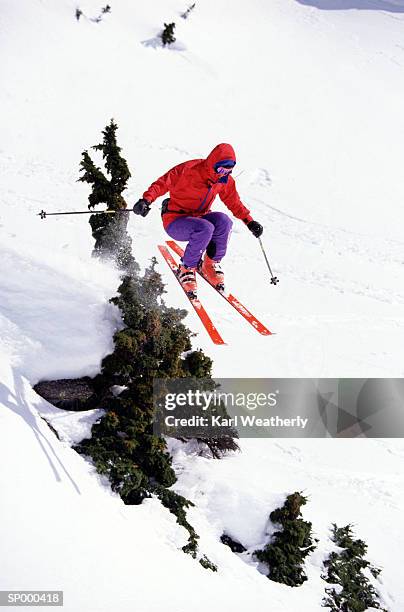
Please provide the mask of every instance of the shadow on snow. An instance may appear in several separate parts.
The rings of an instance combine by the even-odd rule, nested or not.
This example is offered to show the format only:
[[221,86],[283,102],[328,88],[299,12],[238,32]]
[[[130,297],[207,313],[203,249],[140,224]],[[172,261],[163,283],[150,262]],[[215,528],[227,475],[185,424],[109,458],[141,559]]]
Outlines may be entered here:
[[385,0],[295,0],[299,3],[303,5],[315,7],[324,10],[347,10],[351,9],[362,10],[378,10],[396,13],[404,13],[404,0],[398,0],[396,2]]
[[54,447],[41,431],[38,426],[37,419],[25,397],[24,383],[21,376],[14,371],[15,394],[10,389],[0,382],[0,400],[2,404],[23,419],[35,437],[42,451],[57,482],[62,482],[63,478],[63,473],[71,483],[78,494],[81,494],[80,489],[66,468]]

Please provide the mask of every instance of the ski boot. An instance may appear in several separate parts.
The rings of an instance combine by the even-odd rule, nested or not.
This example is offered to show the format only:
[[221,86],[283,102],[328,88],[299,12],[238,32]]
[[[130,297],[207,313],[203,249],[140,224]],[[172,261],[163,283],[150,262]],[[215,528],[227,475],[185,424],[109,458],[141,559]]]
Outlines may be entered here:
[[180,263],[176,272],[178,279],[182,286],[185,292],[190,299],[197,299],[197,285],[195,272],[195,268],[191,268],[184,265]]
[[203,259],[199,266],[199,271],[208,281],[215,289],[223,293],[225,289],[224,280],[224,274],[221,268],[220,262],[214,260],[210,258],[205,254]]

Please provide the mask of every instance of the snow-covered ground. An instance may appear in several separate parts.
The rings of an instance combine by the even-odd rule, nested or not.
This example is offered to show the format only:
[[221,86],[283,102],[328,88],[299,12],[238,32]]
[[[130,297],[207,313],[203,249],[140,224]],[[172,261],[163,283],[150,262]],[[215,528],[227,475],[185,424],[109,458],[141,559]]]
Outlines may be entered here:
[[[47,589],[64,591],[64,608],[69,612],[83,611],[100,612],[139,610],[156,612],[163,609],[184,612],[190,609],[203,612],[207,606],[202,594],[211,593],[212,601],[224,610],[228,602],[239,602],[245,607],[251,602],[262,606],[268,597],[268,581],[252,569],[246,571],[243,564],[223,546],[216,546],[215,560],[221,564],[221,574],[209,573],[191,558],[178,550],[187,540],[187,532],[176,524],[175,518],[155,500],[146,501],[140,506],[124,506],[119,498],[111,494],[80,456],[70,449],[68,443],[88,431],[88,422],[84,416],[69,419],[69,431],[73,430],[77,436],[60,443],[39,415],[43,410],[45,417],[63,432],[61,411],[50,411],[31,389],[27,381],[17,375],[6,375],[3,368],[0,399],[4,408],[0,413],[0,458],[1,462],[0,485],[2,493],[1,530],[2,569],[0,581],[2,590],[30,590]],[[276,610],[285,610],[285,589],[277,585],[269,591]]]
[[[390,611],[402,610],[404,603],[401,582],[402,533],[400,525],[404,479],[401,466],[404,456],[404,443],[366,440],[281,441],[245,440],[240,454],[218,462],[195,456],[191,449],[173,441],[171,448],[179,480],[174,489],[197,503],[187,516],[201,537],[200,548],[220,567],[217,575],[209,572],[178,550],[188,539],[185,530],[177,525],[173,516],[153,499],[135,507],[124,506],[92,468],[69,447],[87,435],[91,425],[100,416],[97,411],[73,414],[53,407],[37,396],[26,379],[2,364],[0,398],[3,409],[0,413],[0,485],[2,493],[1,527],[2,557],[1,589],[64,589],[65,610],[120,611],[139,609],[145,612],[164,609],[176,611],[216,609],[243,610],[248,606],[267,607],[275,612],[300,610],[309,612],[320,610],[325,584],[320,578],[323,561],[332,548],[329,538],[330,522],[355,524],[356,533],[369,543],[369,559],[384,570],[376,585]],[[303,490],[311,498],[304,510],[305,519],[311,520],[319,545],[307,564],[308,581],[300,588],[290,588],[270,581],[257,570],[250,553],[268,541],[268,513],[283,502],[285,491]],[[237,556],[218,541],[223,531],[242,542],[249,552]],[[59,441],[47,422],[59,433]]]
[[[193,312],[186,323],[199,333],[194,343],[213,357],[215,376],[276,377],[342,377],[403,376],[404,268],[402,159],[404,155],[404,81],[403,2],[393,1],[249,0],[201,0],[186,22],[178,16],[188,5],[180,0],[111,3],[112,11],[99,24],[92,21],[103,4],[94,0],[80,2],[83,18],[75,20],[75,0],[1,0],[0,32],[2,124],[0,146],[0,404],[0,479],[3,501],[0,513],[0,539],[6,562],[0,576],[0,588],[65,588],[67,610],[158,610],[202,609],[207,592],[210,605],[235,610],[255,604],[277,610],[318,610],[324,592],[319,567],[330,544],[326,534],[331,523],[356,522],[358,535],[368,542],[370,559],[384,567],[380,588],[391,611],[404,610],[404,593],[398,568],[404,537],[397,527],[402,503],[404,446],[400,441],[244,441],[242,455],[213,463],[174,447],[178,490],[198,503],[190,516],[202,537],[201,547],[221,568],[215,576],[176,550],[185,534],[155,501],[127,509],[102,486],[82,458],[69,449],[72,431],[82,431],[76,416],[53,410],[30,389],[41,378],[95,374],[103,356],[111,350],[113,332],[120,324],[119,313],[108,302],[119,283],[117,272],[91,259],[91,234],[85,216],[38,218],[37,211],[85,210],[88,187],[76,182],[81,151],[100,141],[100,131],[113,116],[120,127],[118,137],[133,174],[126,198],[133,203],[156,177],[178,162],[206,155],[218,142],[231,142],[239,155],[235,175],[242,199],[265,228],[264,240],[280,284],[271,287],[257,242],[237,221],[224,265],[230,289],[277,335],[262,338],[206,286],[200,293],[228,346],[213,347]],[[265,539],[266,517],[283,496],[295,490],[306,490],[312,500],[304,509],[322,543],[308,563],[309,582],[299,589],[290,589],[270,582],[217,542],[223,527],[252,549]],[[136,257],[144,265],[164,238],[157,204],[146,219],[133,216],[130,223]],[[151,45],[164,22],[176,21],[177,44],[170,50]],[[183,307],[183,295],[162,261],[168,303]],[[65,436],[60,443],[39,415],[49,418],[57,430],[65,422]],[[133,528],[133,540],[128,543],[128,520]]]
[[[75,3],[66,0],[56,9],[51,1],[15,3],[3,0],[2,49],[8,60],[1,65],[3,122],[0,160],[3,207],[1,211],[2,241],[10,249],[32,253],[44,263],[81,268],[91,249],[88,224],[82,216],[39,219],[35,212],[85,209],[88,186],[76,182],[81,151],[99,141],[100,131],[113,115],[120,126],[119,139],[133,172],[127,199],[134,202],[157,176],[178,162],[207,154],[217,142],[232,142],[238,154],[237,181],[242,198],[265,228],[264,241],[281,284],[271,287],[258,244],[241,223],[236,221],[225,268],[230,288],[278,335],[260,339],[207,288],[200,291],[229,347],[213,348],[194,313],[189,314],[189,325],[200,333],[195,343],[213,354],[217,375],[308,376],[402,376],[400,352],[403,329],[404,262],[402,230],[404,187],[401,177],[404,125],[401,104],[404,95],[402,26],[404,15],[379,11],[323,11],[294,1],[201,3],[186,21],[177,16],[184,7],[180,0],[136,6],[121,0],[100,24],[74,18]],[[164,237],[157,203],[148,217],[131,219],[137,257],[145,264]],[[158,32],[162,20],[176,19],[178,40],[186,50],[178,51],[141,45]],[[183,306],[183,297],[162,263],[171,303]],[[80,6],[89,18],[99,13],[98,3],[87,1]],[[13,295],[22,317],[27,305]],[[248,353],[249,370],[237,356]]]

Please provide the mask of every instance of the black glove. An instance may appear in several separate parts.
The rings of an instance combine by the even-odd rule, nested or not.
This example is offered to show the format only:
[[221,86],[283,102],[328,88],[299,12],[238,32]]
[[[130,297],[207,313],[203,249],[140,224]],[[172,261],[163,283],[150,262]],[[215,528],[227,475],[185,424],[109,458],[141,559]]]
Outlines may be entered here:
[[259,223],[256,221],[252,220],[247,223],[247,227],[256,238],[258,238],[262,235],[263,231],[263,226]]
[[141,199],[137,201],[133,207],[133,212],[138,215],[140,215],[144,217],[149,213],[150,209],[150,204],[147,200],[143,199]]

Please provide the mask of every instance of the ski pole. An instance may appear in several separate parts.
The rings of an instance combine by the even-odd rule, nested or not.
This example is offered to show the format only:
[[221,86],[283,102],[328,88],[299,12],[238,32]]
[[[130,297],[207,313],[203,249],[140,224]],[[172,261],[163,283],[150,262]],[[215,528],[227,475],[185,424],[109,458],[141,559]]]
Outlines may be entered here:
[[270,264],[269,263],[268,258],[265,251],[261,238],[259,236],[258,240],[266,262],[268,268],[271,275],[271,284],[276,285],[278,282],[279,284],[279,279],[273,275]]
[[129,213],[131,210],[123,209],[119,209],[117,210],[94,211],[76,211],[62,212],[48,213],[43,210],[39,213],[37,213],[37,216],[40,216],[41,219],[45,219],[47,216],[62,215],[66,215],[89,214],[109,214],[124,213]]

